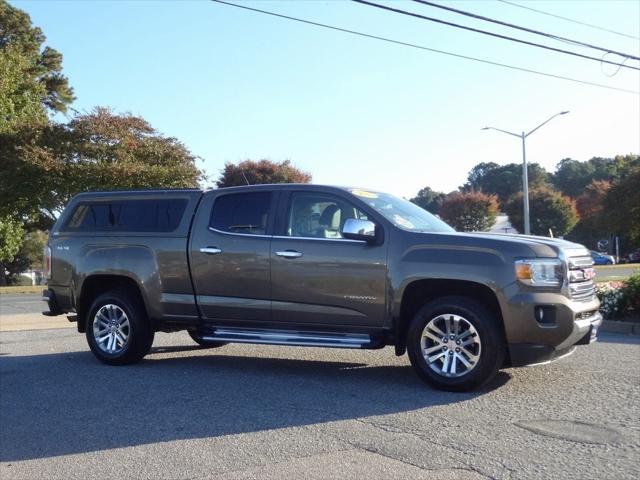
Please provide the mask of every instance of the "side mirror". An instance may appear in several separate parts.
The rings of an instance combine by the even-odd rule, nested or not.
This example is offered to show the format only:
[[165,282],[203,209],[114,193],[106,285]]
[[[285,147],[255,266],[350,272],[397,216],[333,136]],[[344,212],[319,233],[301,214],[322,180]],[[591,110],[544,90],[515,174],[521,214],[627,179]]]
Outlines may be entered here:
[[376,231],[375,224],[368,220],[363,220],[350,218],[346,220],[341,233],[342,233],[343,237],[347,239],[364,241],[370,243],[376,241]]

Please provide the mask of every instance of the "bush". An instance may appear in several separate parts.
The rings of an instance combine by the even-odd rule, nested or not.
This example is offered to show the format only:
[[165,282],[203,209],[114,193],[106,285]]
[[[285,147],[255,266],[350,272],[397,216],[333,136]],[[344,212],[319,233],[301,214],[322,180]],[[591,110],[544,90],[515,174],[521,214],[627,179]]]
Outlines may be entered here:
[[600,310],[605,319],[611,319],[622,315],[625,310],[625,300],[622,282],[605,282],[596,284],[596,293],[601,303]]
[[627,279],[624,283],[622,289],[623,296],[625,301],[625,306],[630,309],[634,310],[636,313],[640,313],[640,271]]

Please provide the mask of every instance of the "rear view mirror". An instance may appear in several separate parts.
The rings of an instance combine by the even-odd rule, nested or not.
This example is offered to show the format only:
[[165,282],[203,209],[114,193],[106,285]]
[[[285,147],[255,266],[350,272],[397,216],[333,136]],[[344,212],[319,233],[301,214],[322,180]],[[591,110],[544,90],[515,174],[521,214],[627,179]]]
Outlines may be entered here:
[[341,233],[343,237],[347,239],[364,241],[368,242],[372,242],[376,240],[375,224],[368,220],[363,220],[350,218],[346,220]]

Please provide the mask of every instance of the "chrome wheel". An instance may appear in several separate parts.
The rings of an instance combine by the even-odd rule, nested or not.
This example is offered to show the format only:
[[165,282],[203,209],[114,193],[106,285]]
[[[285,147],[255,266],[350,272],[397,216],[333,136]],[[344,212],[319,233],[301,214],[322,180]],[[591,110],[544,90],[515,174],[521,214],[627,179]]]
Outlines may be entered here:
[[476,367],[480,359],[481,351],[481,342],[478,332],[470,322],[461,316],[453,314],[442,314],[430,320],[422,331],[421,340],[421,352],[429,368],[440,375],[446,377],[460,377],[468,373]]
[[95,315],[93,321],[93,336],[98,347],[104,352],[112,355],[122,352],[126,347],[128,343],[131,331],[129,319],[123,309],[117,305],[113,304],[106,304],[99,309]]

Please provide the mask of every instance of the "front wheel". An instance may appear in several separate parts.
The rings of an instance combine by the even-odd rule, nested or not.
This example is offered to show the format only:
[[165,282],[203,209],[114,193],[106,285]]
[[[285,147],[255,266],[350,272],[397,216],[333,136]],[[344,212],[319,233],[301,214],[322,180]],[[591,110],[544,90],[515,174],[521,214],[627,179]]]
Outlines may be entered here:
[[502,365],[505,355],[505,340],[499,320],[493,316],[480,304],[472,299],[458,296],[449,296],[432,301],[421,308],[415,316],[409,328],[407,339],[407,349],[412,366],[423,379],[436,388],[449,391],[465,391],[477,388],[492,379]]
[[120,365],[136,363],[142,359],[150,350],[154,337],[154,333],[149,324],[144,307],[140,299],[123,291],[116,290],[99,295],[93,302],[87,318],[86,335],[89,346],[96,357],[104,363],[111,365]]

